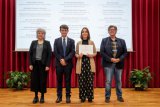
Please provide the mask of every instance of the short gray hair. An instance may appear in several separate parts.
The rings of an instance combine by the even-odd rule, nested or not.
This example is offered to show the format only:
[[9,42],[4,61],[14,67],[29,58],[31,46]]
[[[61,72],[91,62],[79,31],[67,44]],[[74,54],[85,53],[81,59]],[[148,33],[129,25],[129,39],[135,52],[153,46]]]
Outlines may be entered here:
[[44,40],[45,38],[46,33],[45,29],[41,28],[38,28],[36,31],[37,36],[38,36],[38,32],[43,32],[44,34]]
[[108,31],[113,27],[117,32],[117,26],[113,25],[111,25],[108,27]]

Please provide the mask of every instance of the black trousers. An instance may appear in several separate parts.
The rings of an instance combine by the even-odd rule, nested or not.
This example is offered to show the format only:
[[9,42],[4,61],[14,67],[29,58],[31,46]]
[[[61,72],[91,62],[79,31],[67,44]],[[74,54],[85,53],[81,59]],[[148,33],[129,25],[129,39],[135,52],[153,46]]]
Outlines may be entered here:
[[45,65],[43,65],[41,61],[37,60],[36,60],[34,65],[33,66],[33,71],[31,73],[31,91],[37,92],[46,93],[47,89],[46,91],[46,86],[47,82],[46,84],[47,80],[47,71],[45,71]]
[[67,66],[62,67],[64,66],[60,66],[56,67],[56,71],[57,81],[57,95],[58,97],[62,97],[62,90],[63,76],[65,76],[65,80],[66,90],[66,96],[72,96],[70,95],[71,91],[71,79],[72,67],[67,65]]

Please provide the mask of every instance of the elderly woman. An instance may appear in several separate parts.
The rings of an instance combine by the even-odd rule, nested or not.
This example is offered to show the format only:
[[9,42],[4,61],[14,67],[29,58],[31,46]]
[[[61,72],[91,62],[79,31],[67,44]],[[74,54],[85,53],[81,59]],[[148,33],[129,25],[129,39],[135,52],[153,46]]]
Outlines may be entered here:
[[[95,66],[94,57],[95,57],[97,53],[96,54],[96,49],[93,41],[90,40],[90,34],[88,28],[84,27],[83,29],[82,27],[81,34],[81,41],[78,42],[76,48],[76,53],[77,61],[76,68],[76,72],[79,76],[79,98],[80,98],[82,103],[85,102],[86,98],[88,99],[88,102],[92,102],[92,99],[94,99],[93,83],[94,79]],[[79,46],[82,45],[92,45],[93,47],[93,54],[90,54],[84,55],[81,53],[79,53]]]
[[29,55],[29,68],[31,71],[31,91],[35,92],[35,96],[33,100],[33,102],[34,104],[38,102],[39,102],[38,96],[38,92],[42,93],[41,94],[41,96],[40,103],[44,103],[44,93],[46,93],[46,86],[47,78],[47,74],[49,70],[51,55],[51,46],[49,41],[45,40],[45,36],[46,32],[44,29],[40,28],[38,28],[36,34],[37,32],[37,40],[32,41],[31,46],[30,44]]

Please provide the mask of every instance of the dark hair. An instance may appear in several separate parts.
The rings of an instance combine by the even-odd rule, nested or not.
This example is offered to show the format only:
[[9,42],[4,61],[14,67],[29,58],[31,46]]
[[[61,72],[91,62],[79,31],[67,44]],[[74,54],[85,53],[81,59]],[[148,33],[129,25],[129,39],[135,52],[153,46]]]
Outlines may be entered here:
[[88,38],[86,39],[90,40],[90,33],[88,28],[87,27],[83,27],[81,31],[81,36],[80,37],[83,41],[83,37],[82,34],[84,29],[86,29],[88,34]]
[[117,26],[113,25],[111,25],[108,27],[108,31],[113,27],[117,32]]
[[68,31],[69,27],[66,25],[64,24],[60,26],[60,30],[63,29],[67,29]]

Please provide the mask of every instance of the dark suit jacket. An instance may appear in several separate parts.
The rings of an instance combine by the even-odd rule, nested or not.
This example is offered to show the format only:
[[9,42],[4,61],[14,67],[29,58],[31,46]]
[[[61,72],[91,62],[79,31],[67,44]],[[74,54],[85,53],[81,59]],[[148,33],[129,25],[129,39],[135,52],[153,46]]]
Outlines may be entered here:
[[[41,60],[43,65],[44,63],[44,65],[49,67],[50,65],[51,56],[52,52],[50,42],[45,40],[44,41],[43,46],[42,59]],[[30,65],[34,65],[35,64],[36,56],[36,50],[38,42],[38,40],[33,40],[35,41],[32,41],[29,51],[29,61]]]
[[67,38],[67,43],[66,52],[66,56],[64,56],[63,51],[62,40],[61,36],[60,38],[55,39],[54,46],[54,54],[56,58],[56,66],[61,67],[60,60],[60,59],[64,58],[67,64],[67,65],[72,67],[73,66],[72,61],[73,56],[74,58],[75,52],[75,44],[74,40],[68,37]]
[[[105,37],[107,38],[102,39],[100,50],[100,53],[102,57],[102,63],[103,67],[110,67],[112,65],[111,58],[113,58],[112,44],[111,43],[112,41],[110,37]],[[116,37],[117,45],[117,53],[116,58],[120,58],[120,62],[118,63],[116,63],[116,67],[121,69],[122,68],[124,67],[124,59],[127,54],[127,50],[125,41],[123,39],[117,38]]]

